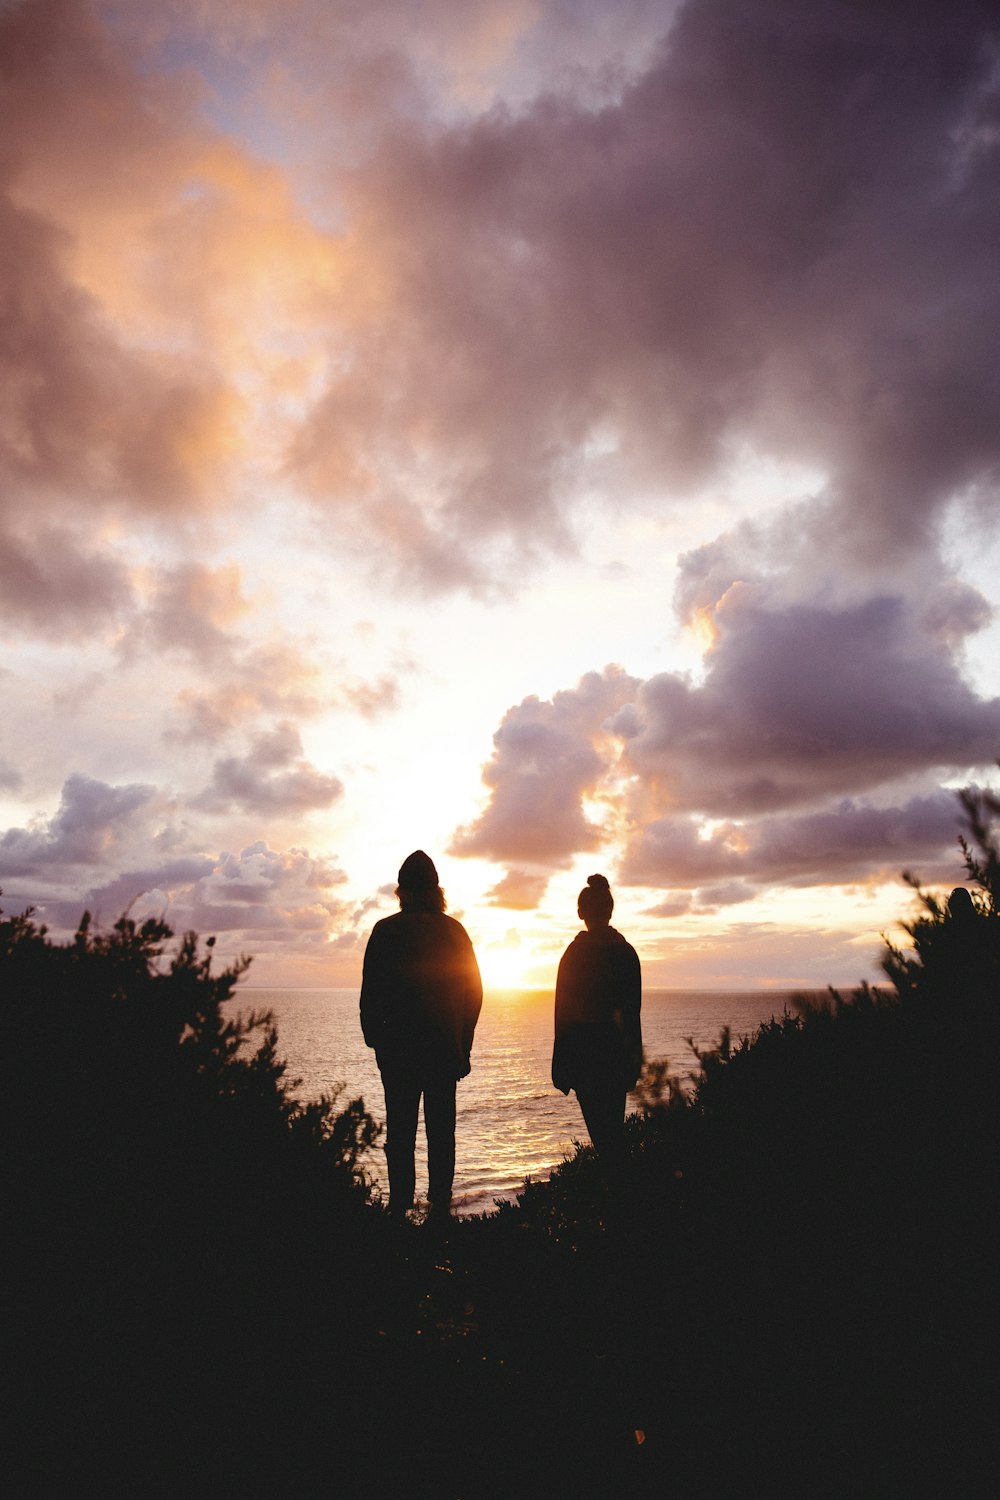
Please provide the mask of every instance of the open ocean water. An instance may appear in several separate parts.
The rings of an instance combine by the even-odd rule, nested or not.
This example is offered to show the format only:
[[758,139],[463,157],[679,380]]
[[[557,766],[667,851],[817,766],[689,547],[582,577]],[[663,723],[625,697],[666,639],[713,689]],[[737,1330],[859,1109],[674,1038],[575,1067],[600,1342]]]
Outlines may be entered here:
[[[575,1096],[557,1093],[550,1080],[553,1021],[553,992],[494,991],[486,995],[473,1049],[471,1074],[458,1084],[455,1211],[461,1215],[491,1211],[497,1199],[513,1199],[526,1177],[543,1178],[573,1149],[574,1139],[588,1140]],[[295,1092],[303,1101],[341,1089],[341,1106],[360,1095],[372,1115],[384,1125],[384,1098],[374,1055],[365,1045],[360,1031],[357,989],[280,990],[242,988],[227,1007],[241,1012],[271,1010],[278,1028],[280,1055],[287,1060],[290,1079],[301,1080]],[[731,1026],[734,1039],[747,1035],[789,1005],[788,991],[708,992],[653,989],[645,992],[641,1011],[646,1058],[669,1059],[672,1071],[686,1075],[696,1066],[686,1037],[702,1048],[715,1044],[724,1025]],[[365,1161],[368,1174],[388,1193],[381,1141]],[[417,1143],[417,1201],[426,1192],[426,1153],[421,1122]]]

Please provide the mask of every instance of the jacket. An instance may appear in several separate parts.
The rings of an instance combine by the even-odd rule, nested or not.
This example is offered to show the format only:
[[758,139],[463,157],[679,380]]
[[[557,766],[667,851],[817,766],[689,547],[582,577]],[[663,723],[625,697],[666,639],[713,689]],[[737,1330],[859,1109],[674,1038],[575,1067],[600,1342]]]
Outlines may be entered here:
[[564,952],[558,968],[555,1004],[555,1037],[552,1064],[552,1083],[565,1094],[571,1089],[602,1087],[633,1088],[642,1067],[641,1006],[641,972],[637,952],[617,930],[609,926],[580,932]]
[[474,1032],[482,1004],[482,984],[472,944],[462,924],[442,912],[410,911],[396,913],[375,924],[366,949],[360,1003],[361,1023],[366,1044],[374,1049],[381,1071],[402,1067],[424,1074],[460,1078],[468,1074]]

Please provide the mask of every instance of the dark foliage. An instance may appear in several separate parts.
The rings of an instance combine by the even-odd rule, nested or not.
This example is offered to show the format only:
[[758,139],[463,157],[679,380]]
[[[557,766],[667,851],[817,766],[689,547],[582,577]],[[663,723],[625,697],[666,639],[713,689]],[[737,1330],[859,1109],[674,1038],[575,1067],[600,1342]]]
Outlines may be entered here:
[[[614,1177],[588,1147],[491,1216],[441,1225],[395,1225],[356,1188],[359,1154],[372,1135],[359,1101],[337,1116],[328,1102],[303,1110],[291,1103],[266,1022],[232,1031],[218,1009],[238,974],[214,976],[189,939],[165,969],[162,931],[119,925],[117,935],[58,950],[22,921],[5,924],[3,960],[11,973],[44,950],[47,980],[6,1007],[4,1077],[14,1125],[11,1176],[35,1217],[15,1292],[25,1408],[60,1415],[59,1461],[100,1480],[103,1493],[378,1494],[437,1497],[663,1494],[685,1500],[737,1497],[973,1497],[994,1495],[991,1312],[994,1299],[1000,863],[989,831],[996,803],[968,793],[967,873],[979,891],[963,908],[924,896],[908,953],[886,947],[886,985],[802,1003],[739,1043],[725,1033],[685,1089],[664,1060],[646,1070],[640,1113],[629,1117],[627,1167]],[[35,1469],[57,1494],[50,1421]],[[30,1009],[61,1015],[59,1038],[38,1017]]]
[[[653,1490],[680,1496],[983,1496],[995,1493],[993,1324],[997,1164],[995,1122],[1000,1006],[1000,866],[990,832],[996,801],[966,793],[968,877],[980,886],[974,901],[948,906],[925,894],[906,955],[889,944],[883,964],[890,986],[806,1001],[735,1046],[727,1033],[700,1062],[694,1091],[685,1091],[664,1062],[647,1072],[643,1113],[629,1120],[629,1158],[625,1177],[611,1184],[588,1149],[497,1216],[504,1249],[490,1248],[488,1283],[504,1285],[504,1266],[517,1256],[528,1292],[493,1313],[510,1353],[560,1412],[561,1466],[588,1494],[617,1493],[628,1476],[645,1475]],[[644,1433],[642,1446],[628,1447],[634,1427]]]
[[161,921],[121,918],[110,933],[94,933],[86,913],[72,943],[55,944],[29,913],[0,921],[0,1079],[7,1122],[7,1167],[11,1188],[37,1198],[49,1180],[87,1202],[126,1190],[158,1197],[164,1190],[193,1191],[198,1183],[215,1193],[236,1180],[294,1171],[297,1156],[325,1174],[329,1190],[357,1194],[362,1188],[358,1159],[374,1138],[374,1125],[357,1101],[339,1116],[330,1098],[305,1107],[295,1101],[277,1053],[277,1036],[269,1015],[227,1016],[222,1009],[250,961],[212,973],[212,938],[201,953],[196,935],[190,932],[168,953],[172,931]]
[[[341,1272],[364,1222],[368,1194],[358,1163],[377,1132],[360,1099],[338,1112],[332,1098],[302,1107],[292,1097],[268,1015],[228,1016],[224,1007],[247,963],[212,973],[211,939],[202,952],[193,933],[170,948],[171,931],[161,922],[121,919],[110,933],[94,933],[86,915],[72,943],[57,944],[27,914],[0,921],[0,1068],[4,1119],[3,1185],[9,1267],[4,1284],[10,1355],[18,1374],[8,1469],[28,1493],[62,1493],[69,1480],[79,1491],[169,1493],[198,1476],[208,1484],[215,1469],[263,1471],[255,1450],[262,1413],[277,1410],[299,1384],[282,1373],[285,1358],[305,1358],[311,1343],[299,1334],[334,1325],[348,1346],[361,1326],[346,1289],[317,1305],[316,1290],[328,1265]],[[227,1440],[216,1444],[224,1403]]]

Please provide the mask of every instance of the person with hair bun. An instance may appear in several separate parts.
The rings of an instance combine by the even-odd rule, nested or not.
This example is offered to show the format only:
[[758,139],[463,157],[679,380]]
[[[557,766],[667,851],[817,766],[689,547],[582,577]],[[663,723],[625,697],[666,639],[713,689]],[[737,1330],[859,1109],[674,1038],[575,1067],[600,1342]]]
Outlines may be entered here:
[[622,934],[610,925],[614,904],[608,881],[603,875],[593,874],[578,897],[578,914],[586,925],[565,950],[558,968],[555,1002],[555,1038],[552,1065],[552,1082],[563,1094],[575,1090],[592,1143],[601,1155],[618,1154],[624,1147],[625,1093],[635,1085],[642,1067],[641,1008],[641,973],[638,955]]

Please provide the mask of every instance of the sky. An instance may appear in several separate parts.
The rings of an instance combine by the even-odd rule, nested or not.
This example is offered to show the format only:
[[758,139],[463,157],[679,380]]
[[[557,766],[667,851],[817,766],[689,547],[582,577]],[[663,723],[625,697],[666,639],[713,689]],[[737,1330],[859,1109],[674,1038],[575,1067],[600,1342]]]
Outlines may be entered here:
[[1000,420],[1000,14],[992,0],[687,0],[118,0],[0,0],[0,706],[0,884],[7,913],[31,905],[55,934],[71,933],[85,908],[106,926],[126,910],[216,937],[220,955],[253,954],[252,985],[355,986],[370,926],[393,909],[397,866],[418,846],[435,858],[451,911],[469,927],[488,985],[550,984],[588,873],[607,873],[648,985],[726,989],[846,985],[877,975],[883,932],[896,938],[915,901],[900,872],[946,890],[961,880],[959,786],[997,784],[1000,749]]

